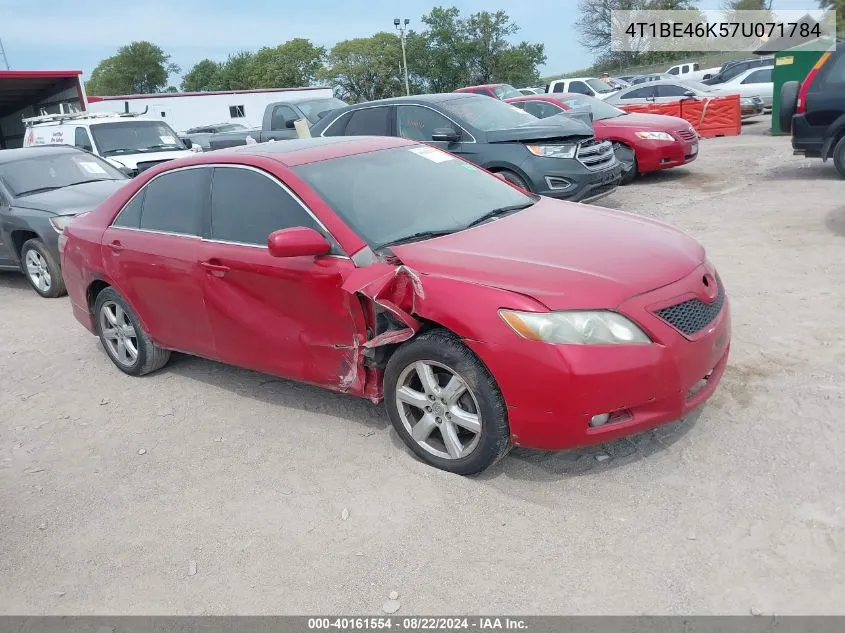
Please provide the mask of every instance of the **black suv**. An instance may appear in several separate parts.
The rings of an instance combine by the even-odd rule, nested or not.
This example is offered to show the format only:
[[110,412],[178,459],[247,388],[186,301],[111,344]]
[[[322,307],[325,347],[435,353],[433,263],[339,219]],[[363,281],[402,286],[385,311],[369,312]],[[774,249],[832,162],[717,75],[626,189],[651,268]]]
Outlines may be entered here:
[[791,131],[794,154],[820,158],[824,161],[831,157],[840,176],[845,177],[845,43],[840,42],[831,50],[824,53],[802,82],[794,81],[784,83],[781,89],[781,103],[779,117],[780,128],[784,132]]
[[723,83],[737,76],[748,69],[775,65],[773,56],[765,56],[727,62],[723,65],[717,74],[705,79],[701,83],[708,85],[714,85]]

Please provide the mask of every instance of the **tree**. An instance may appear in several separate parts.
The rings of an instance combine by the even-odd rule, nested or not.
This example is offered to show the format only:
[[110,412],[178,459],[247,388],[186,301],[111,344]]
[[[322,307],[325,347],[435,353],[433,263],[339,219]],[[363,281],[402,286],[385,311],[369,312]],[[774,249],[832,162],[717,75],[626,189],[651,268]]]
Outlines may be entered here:
[[316,46],[307,39],[301,38],[296,38],[272,48],[266,47],[259,50],[252,59],[249,75],[249,83],[256,88],[287,87],[299,87],[312,85],[316,78],[318,71],[322,68],[327,49],[321,46]]
[[773,0],[723,0],[721,7],[724,11],[732,12],[737,11],[771,11]]
[[818,4],[821,9],[836,11],[836,32],[839,37],[845,37],[845,0],[819,0]]
[[158,46],[146,41],[136,41],[119,49],[116,54],[100,62],[91,74],[91,78],[86,84],[87,94],[103,96],[126,94],[146,94],[158,92],[167,87],[169,75],[179,73],[181,68],[170,62],[170,57]]
[[358,38],[339,42],[330,50],[325,68],[319,73],[321,79],[331,82],[336,86],[341,97],[354,102],[368,101],[396,96],[403,93],[403,79],[400,71],[401,61],[401,43],[397,36],[390,33],[380,32],[368,38]]
[[222,64],[218,74],[217,90],[243,90],[252,88],[249,78],[249,75],[254,54],[248,51],[240,51],[229,56],[226,62]]
[[192,67],[188,73],[183,77],[182,84],[182,91],[195,92],[217,90],[220,85],[222,64],[209,59],[203,59]]

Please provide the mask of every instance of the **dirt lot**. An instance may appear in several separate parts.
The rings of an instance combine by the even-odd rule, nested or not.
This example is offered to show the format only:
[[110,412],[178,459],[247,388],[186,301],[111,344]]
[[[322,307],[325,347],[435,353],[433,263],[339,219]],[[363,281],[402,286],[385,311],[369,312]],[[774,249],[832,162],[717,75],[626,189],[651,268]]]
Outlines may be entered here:
[[179,357],[165,371],[140,379],[125,377],[111,365],[94,338],[73,320],[66,299],[40,300],[16,274],[0,274],[0,611],[4,614],[224,614],[379,613],[391,590],[399,592],[400,614],[511,613],[515,614],[672,613],[841,613],[845,578],[845,344],[845,201],[833,165],[792,157],[788,139],[767,136],[763,122],[747,125],[742,137],[705,140],[699,160],[687,168],[649,177],[619,191],[606,205],[671,221],[704,242],[733,300],[733,357],[720,389],[700,415],[649,434],[587,450],[548,455],[518,450],[481,478],[460,478],[421,465],[400,444],[381,407],[202,360]]

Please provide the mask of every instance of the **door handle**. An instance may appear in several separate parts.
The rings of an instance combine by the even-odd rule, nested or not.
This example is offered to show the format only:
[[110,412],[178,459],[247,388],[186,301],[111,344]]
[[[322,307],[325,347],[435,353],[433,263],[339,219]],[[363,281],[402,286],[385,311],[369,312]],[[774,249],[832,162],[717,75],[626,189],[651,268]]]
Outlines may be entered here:
[[118,252],[123,250],[124,248],[119,240],[115,240],[105,246],[114,252]]
[[204,268],[211,274],[217,276],[222,276],[231,269],[229,267],[220,263],[216,260],[210,260],[199,263]]

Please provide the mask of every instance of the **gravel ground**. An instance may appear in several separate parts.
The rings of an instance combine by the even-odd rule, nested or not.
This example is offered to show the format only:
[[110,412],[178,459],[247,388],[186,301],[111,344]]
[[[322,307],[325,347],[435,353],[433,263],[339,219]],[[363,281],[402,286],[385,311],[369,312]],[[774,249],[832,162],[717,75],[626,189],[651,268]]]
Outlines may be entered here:
[[605,205],[670,221],[703,241],[729,289],[734,315],[733,356],[720,389],[699,415],[644,435],[587,450],[548,454],[517,450],[480,478],[461,478],[423,466],[403,448],[379,406],[202,360],[179,356],[165,371],[140,379],[127,378],[112,366],[93,337],[74,321],[66,299],[41,300],[14,273],[0,275],[0,614],[237,614],[380,613],[392,590],[398,592],[399,614],[658,614],[841,614],[845,587],[844,415],[845,411],[845,214],[842,187],[832,165],[792,156],[788,139],[768,136],[764,120],[746,125],[742,136],[702,141],[700,159],[687,167],[643,178],[607,199]]

